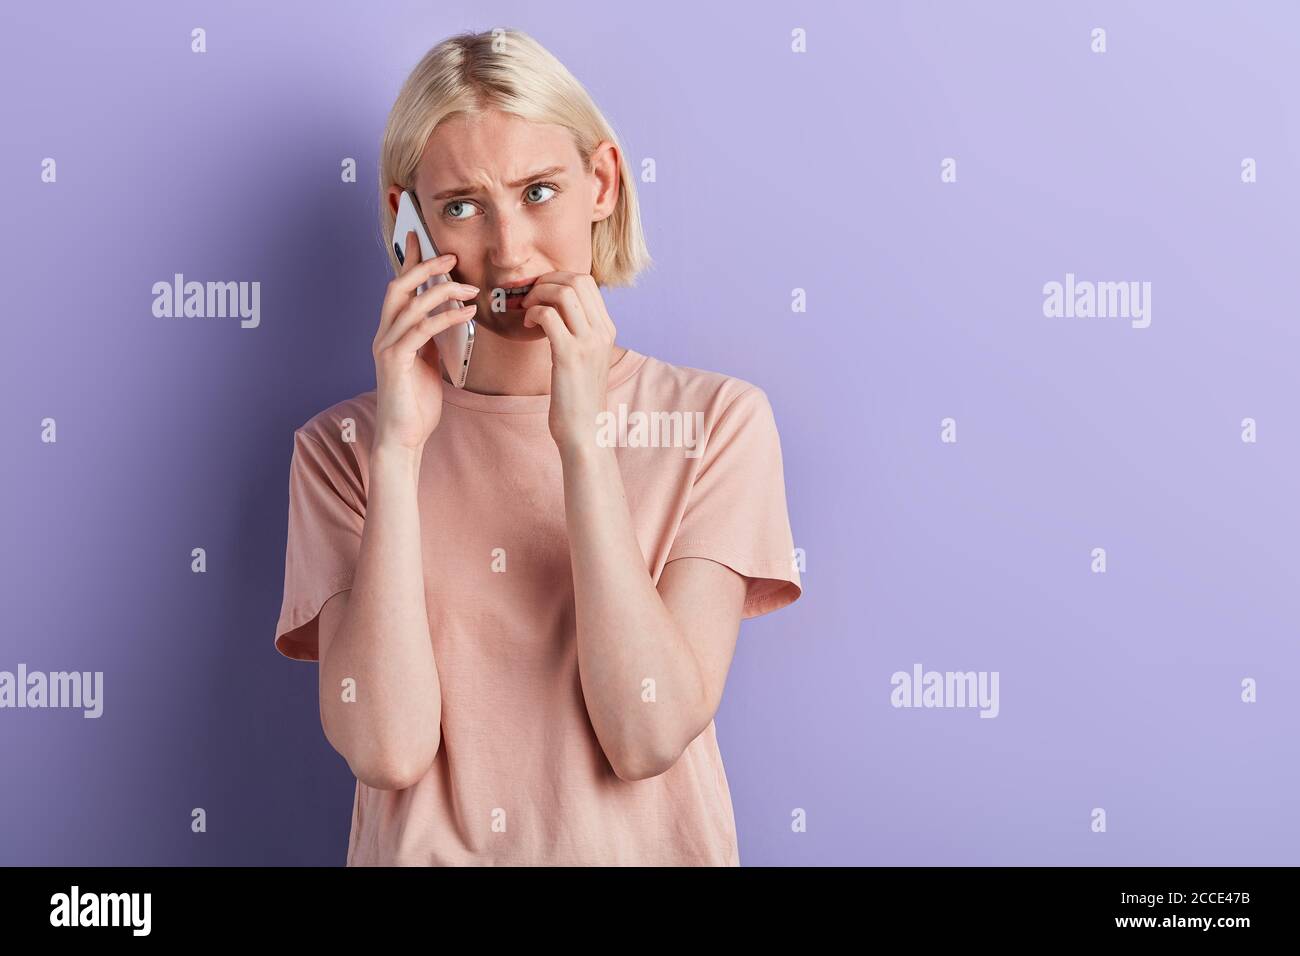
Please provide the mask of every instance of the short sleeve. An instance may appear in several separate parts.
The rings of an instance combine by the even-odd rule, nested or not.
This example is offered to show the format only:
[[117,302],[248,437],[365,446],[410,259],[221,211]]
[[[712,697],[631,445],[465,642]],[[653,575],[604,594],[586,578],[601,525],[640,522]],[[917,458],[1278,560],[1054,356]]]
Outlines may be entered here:
[[750,618],[787,606],[800,596],[801,588],[787,508],[781,447],[773,411],[764,390],[751,385],[724,408],[708,435],[683,516],[664,564],[684,557],[702,557],[724,564],[749,580],[741,617]]
[[317,625],[319,612],[331,596],[351,587],[364,524],[364,508],[358,491],[360,484],[349,447],[328,437],[316,438],[306,432],[303,427],[295,431],[288,486],[288,518],[283,599],[275,636],[275,648],[292,660],[319,661]]

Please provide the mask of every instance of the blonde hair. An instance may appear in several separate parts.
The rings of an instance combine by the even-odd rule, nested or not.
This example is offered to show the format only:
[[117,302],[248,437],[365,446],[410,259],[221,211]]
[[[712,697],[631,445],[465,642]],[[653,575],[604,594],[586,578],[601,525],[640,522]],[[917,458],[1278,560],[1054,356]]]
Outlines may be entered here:
[[599,286],[629,286],[652,263],[643,233],[633,179],[619,138],[582,85],[559,60],[528,34],[513,29],[496,29],[490,32],[465,32],[450,37],[428,51],[406,79],[390,112],[381,143],[379,173],[381,243],[386,249],[395,276],[401,268],[390,242],[396,218],[386,196],[391,185],[414,190],[417,165],[431,134],[446,117],[459,113],[473,114],[495,109],[533,121],[564,126],[571,131],[585,172],[590,172],[593,149],[602,139],[611,141],[618,150],[619,186],[615,209],[608,217],[592,224],[592,276]]

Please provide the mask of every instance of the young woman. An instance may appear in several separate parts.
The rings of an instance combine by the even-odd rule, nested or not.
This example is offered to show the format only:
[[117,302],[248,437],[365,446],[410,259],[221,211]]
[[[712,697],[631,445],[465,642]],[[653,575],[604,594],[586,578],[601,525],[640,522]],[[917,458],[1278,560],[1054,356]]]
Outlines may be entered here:
[[[616,135],[578,81],[534,39],[518,31],[450,37],[425,55],[401,89],[383,137],[380,174],[382,230],[387,246],[402,189],[411,189],[442,257],[424,262],[412,234],[385,295],[373,347],[377,388],[324,409],[295,431],[290,478],[285,590],[274,646],[288,658],[318,662],[323,731],[357,776],[347,865],[739,865],[734,815],[713,724],[742,620],[782,607],[799,597],[777,428],[764,391],[729,375],[676,366],[620,346],[599,289],[629,284],[648,263],[630,170]],[[442,372],[432,335],[472,316],[478,326],[465,389],[455,388]],[[453,279],[416,296],[417,287],[437,273]],[[464,309],[428,314],[451,298],[468,303]]]

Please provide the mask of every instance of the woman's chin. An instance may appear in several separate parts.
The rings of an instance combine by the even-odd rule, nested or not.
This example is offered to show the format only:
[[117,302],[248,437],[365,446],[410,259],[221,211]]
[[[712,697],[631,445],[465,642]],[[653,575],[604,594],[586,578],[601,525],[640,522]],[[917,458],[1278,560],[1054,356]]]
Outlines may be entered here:
[[504,312],[491,314],[481,321],[476,319],[476,326],[504,338],[517,341],[529,341],[545,338],[545,330],[539,325],[525,326],[523,320],[525,314],[524,310],[515,310],[511,309]]

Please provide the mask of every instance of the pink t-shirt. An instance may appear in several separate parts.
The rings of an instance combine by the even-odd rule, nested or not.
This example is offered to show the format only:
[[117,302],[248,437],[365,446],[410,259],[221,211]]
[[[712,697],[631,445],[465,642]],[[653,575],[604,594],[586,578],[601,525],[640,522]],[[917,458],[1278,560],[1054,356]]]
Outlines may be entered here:
[[[593,731],[581,688],[560,457],[548,427],[549,396],[492,396],[446,387],[441,421],[424,450],[418,488],[430,637],[442,688],[441,742],[435,761],[417,785],[391,792],[357,783],[346,865],[740,865],[733,808],[712,721],[667,772],[639,781],[624,781],[614,773]],[[773,411],[763,390],[735,377],[666,363],[629,349],[609,370],[605,440],[613,444],[647,571],[656,585],[668,561],[698,556],[722,563],[748,579],[745,618],[782,608],[801,594],[785,497],[782,457]],[[366,512],[369,453],[377,398],[373,390],[326,408],[295,431],[289,482],[289,511],[284,593],[274,646],[291,660],[318,661],[317,616],[328,597],[351,586]]]

